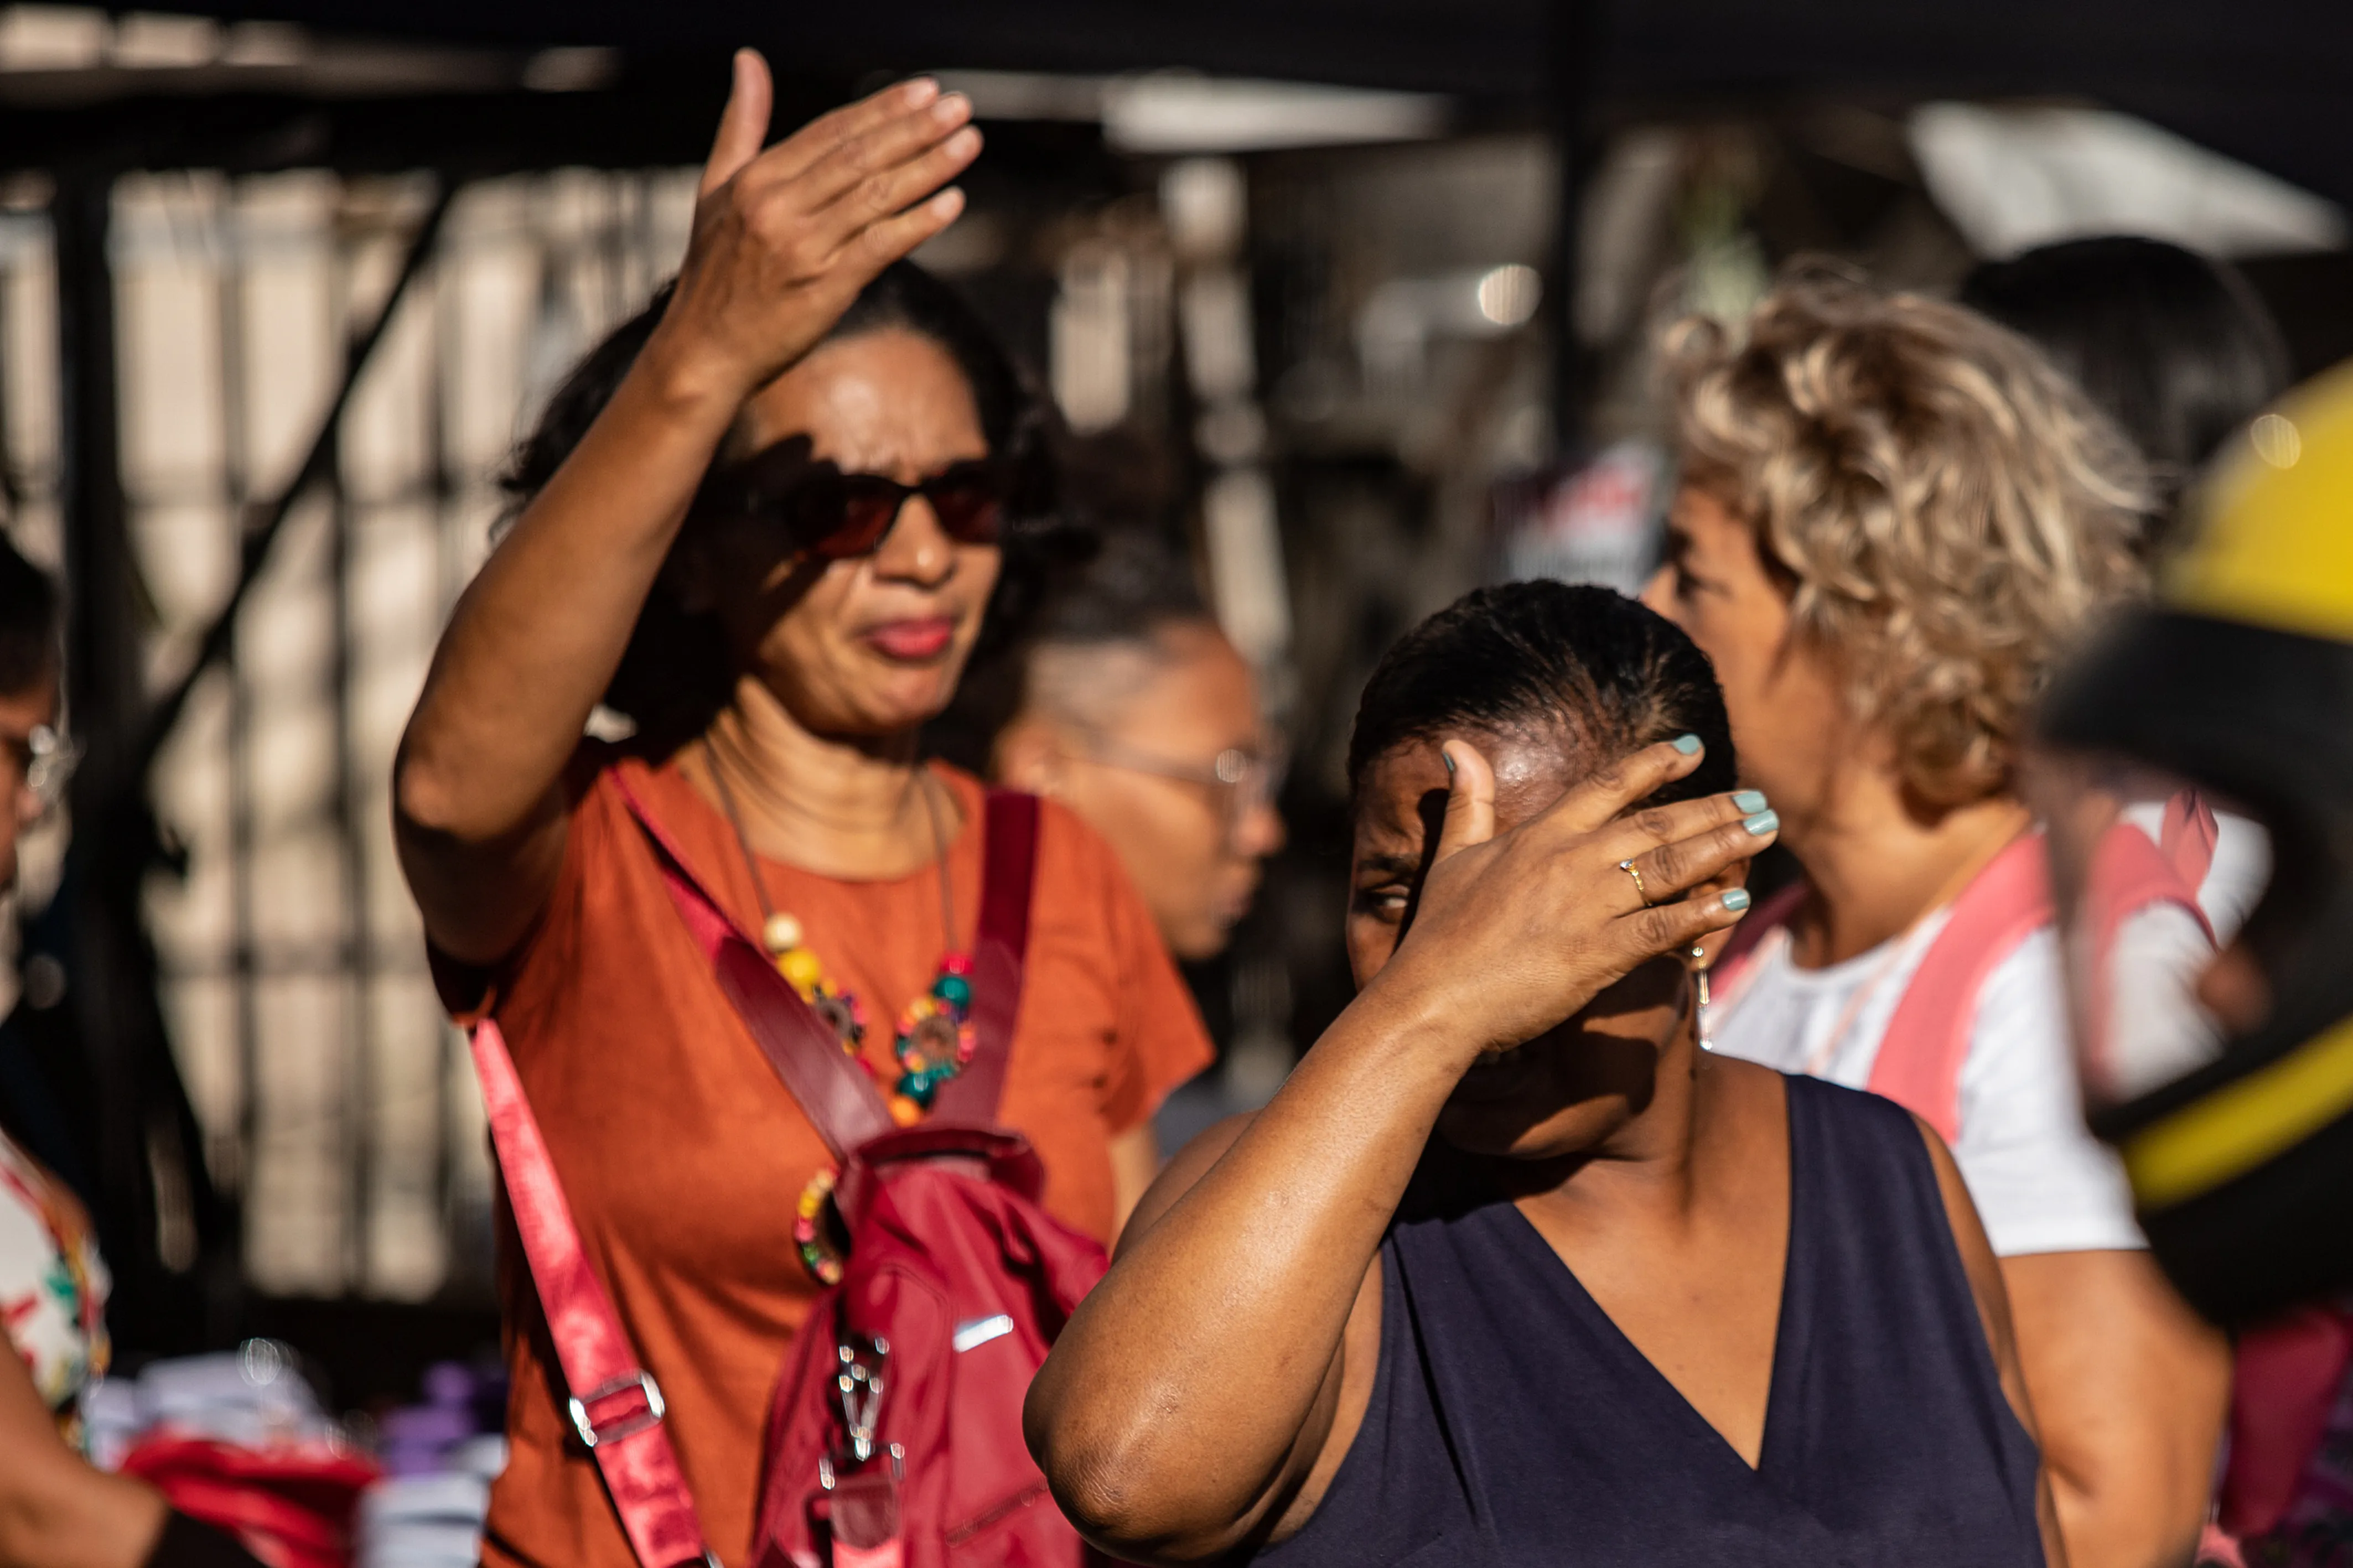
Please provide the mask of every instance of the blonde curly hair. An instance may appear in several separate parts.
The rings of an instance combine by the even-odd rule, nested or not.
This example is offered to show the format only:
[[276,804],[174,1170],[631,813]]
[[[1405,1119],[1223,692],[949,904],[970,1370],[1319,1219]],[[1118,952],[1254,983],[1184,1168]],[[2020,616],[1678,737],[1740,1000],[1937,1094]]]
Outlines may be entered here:
[[1829,655],[1856,714],[1891,735],[1905,784],[1925,804],[1950,806],[1986,797],[2010,784],[2013,736],[2053,657],[2097,607],[2146,587],[2133,543],[2153,502],[2145,465],[2118,431],[2024,339],[1961,307],[1914,295],[1878,292],[1850,275],[1812,266],[1788,272],[1736,333],[1707,317],[1684,318],[1666,330],[1662,354],[1673,398],[1685,478],[1751,523],[1766,566],[1788,583],[1794,627]]

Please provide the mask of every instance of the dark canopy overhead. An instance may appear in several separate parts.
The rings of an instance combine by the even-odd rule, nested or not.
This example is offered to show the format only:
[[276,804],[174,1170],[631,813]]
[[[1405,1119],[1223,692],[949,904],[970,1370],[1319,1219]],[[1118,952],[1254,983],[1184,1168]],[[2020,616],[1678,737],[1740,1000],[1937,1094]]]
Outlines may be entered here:
[[[335,161],[384,162],[410,136],[421,161],[448,152],[532,163],[531,140],[591,163],[688,156],[724,79],[718,55],[734,43],[756,43],[797,84],[779,115],[881,71],[955,67],[1092,73],[1181,67],[1224,74],[1426,90],[1458,95],[1481,117],[1543,118],[1564,83],[1577,83],[1599,118],[1783,104],[1835,96],[1894,105],[1936,96],[2080,98],[2134,112],[2316,190],[2353,204],[2353,118],[2343,111],[2353,77],[2353,6],[2337,0],[894,0],[886,4],[765,0],[165,0],[161,6],[231,19],[295,22],[325,33],[527,53],[561,45],[618,49],[622,73],[606,90],[499,103],[478,81],[475,107],[424,125],[396,95],[310,125]],[[168,120],[190,127],[248,123],[255,136],[288,134],[269,107],[306,89],[249,81],[206,83],[200,71],[178,82],[125,82],[127,97],[171,104]],[[121,97],[113,119],[5,92],[0,120],[42,142],[122,123]],[[261,163],[290,153],[273,142],[252,151]],[[36,162],[32,147],[16,145],[14,162]]]

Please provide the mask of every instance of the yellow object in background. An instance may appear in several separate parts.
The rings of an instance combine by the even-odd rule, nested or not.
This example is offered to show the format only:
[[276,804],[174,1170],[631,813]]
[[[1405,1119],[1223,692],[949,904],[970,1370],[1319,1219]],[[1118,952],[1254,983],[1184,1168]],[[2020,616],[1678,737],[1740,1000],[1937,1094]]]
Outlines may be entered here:
[[2325,374],[2253,421],[2228,453],[2200,499],[2201,526],[2193,542],[2166,574],[2160,597],[2169,608],[2288,632],[2353,643],[2353,363]]

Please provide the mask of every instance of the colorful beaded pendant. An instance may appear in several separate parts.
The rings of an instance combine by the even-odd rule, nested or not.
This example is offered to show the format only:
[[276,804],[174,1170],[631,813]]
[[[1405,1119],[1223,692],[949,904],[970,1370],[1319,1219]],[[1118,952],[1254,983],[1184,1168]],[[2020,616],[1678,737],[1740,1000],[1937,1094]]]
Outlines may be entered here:
[[[886,1101],[892,1119],[902,1128],[918,1122],[934,1103],[939,1087],[970,1063],[977,1045],[971,1015],[973,960],[969,954],[952,950],[944,956],[932,984],[907,1005],[894,1032],[892,1053],[900,1072]],[[831,1026],[846,1053],[879,1079],[861,1049],[866,1033],[866,1016],[857,995],[831,983],[798,918],[769,906],[767,889],[716,752],[706,736],[702,754],[764,911],[761,940],[779,972],[800,997]],[[792,1233],[804,1267],[820,1284],[831,1286],[842,1278],[843,1257],[828,1227],[836,1169],[826,1165],[812,1177],[797,1203]],[[945,840],[926,773],[923,801],[932,831],[934,865],[939,868],[942,924],[953,939],[954,921]]]
[[823,1286],[838,1285],[843,1275],[844,1257],[828,1237],[826,1211],[838,1176],[834,1167],[821,1166],[801,1194],[797,1205],[793,1233],[798,1255],[807,1272]]
[[763,942],[778,969],[795,990],[834,1030],[849,1054],[857,1056],[865,1036],[866,1021],[863,1009],[855,994],[831,985],[815,952],[803,943],[801,923],[791,914],[780,911],[767,916],[763,928]]
[[[893,1054],[902,1070],[892,1099],[893,1116],[904,1126],[930,1109],[940,1083],[955,1076],[973,1058],[976,1038],[970,1018],[972,959],[967,953],[951,952],[944,957],[928,993],[913,1000],[902,1014],[894,1035]],[[900,1102],[911,1104],[913,1114],[902,1113]]]
[[[893,1055],[901,1070],[889,1100],[892,1117],[901,1126],[911,1125],[931,1107],[939,1086],[969,1064],[977,1042],[970,1019],[972,959],[968,954],[953,952],[944,956],[928,992],[914,998],[902,1013],[894,1034]],[[779,971],[799,995],[832,1025],[846,1052],[867,1066],[860,1051],[865,1033],[864,1012],[855,994],[832,984],[815,952],[803,942],[803,926],[791,913],[778,911],[765,921],[762,938]]]

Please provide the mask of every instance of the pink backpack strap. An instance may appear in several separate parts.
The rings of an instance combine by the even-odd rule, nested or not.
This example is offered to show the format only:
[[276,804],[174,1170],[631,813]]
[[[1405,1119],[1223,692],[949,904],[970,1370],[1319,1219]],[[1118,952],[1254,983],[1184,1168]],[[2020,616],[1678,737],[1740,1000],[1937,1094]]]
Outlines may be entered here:
[[715,977],[760,1049],[837,1159],[896,1127],[881,1092],[858,1061],[843,1050],[834,1032],[783,978],[762,948],[729,917],[694,872],[682,850],[618,769],[607,775],[654,848],[667,889],[689,931],[713,968]]
[[1916,969],[1891,1018],[1866,1086],[1904,1106],[1934,1126],[1949,1145],[1959,1138],[1959,1076],[1974,1034],[1979,995],[1989,976],[2034,931],[2053,920],[2043,837],[2039,831],[2019,836],[1978,873],[1952,905],[1951,913]]
[[658,1384],[635,1359],[609,1298],[589,1264],[554,1167],[498,1026],[484,1019],[471,1030],[471,1045],[504,1187],[570,1398],[567,1406],[574,1428],[595,1459],[638,1564],[646,1568],[718,1563],[705,1543],[681,1470],[663,1426],[664,1406]]

